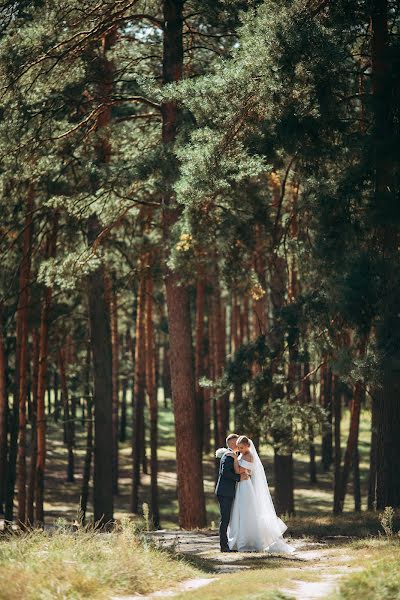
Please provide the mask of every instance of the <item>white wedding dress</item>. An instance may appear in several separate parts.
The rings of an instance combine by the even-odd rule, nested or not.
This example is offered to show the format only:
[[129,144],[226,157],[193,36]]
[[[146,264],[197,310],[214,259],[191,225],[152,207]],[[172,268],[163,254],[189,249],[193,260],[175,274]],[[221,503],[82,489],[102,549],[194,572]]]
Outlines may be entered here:
[[248,462],[240,456],[238,461],[240,466],[247,469],[252,476],[248,479],[237,483],[236,490],[228,531],[228,537],[229,549],[241,552],[277,552],[292,553],[295,549],[285,542],[282,537],[287,527],[276,514],[272,499],[269,490],[264,468],[253,444],[250,440],[250,450],[253,457],[253,462]]

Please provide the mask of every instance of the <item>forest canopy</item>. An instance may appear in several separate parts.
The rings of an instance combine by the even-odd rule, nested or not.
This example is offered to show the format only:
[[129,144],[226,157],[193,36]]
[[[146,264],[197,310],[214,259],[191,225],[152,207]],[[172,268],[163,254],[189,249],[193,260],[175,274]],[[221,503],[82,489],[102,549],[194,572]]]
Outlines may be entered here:
[[[294,514],[295,453],[307,452],[311,484],[317,483],[316,438],[321,435],[321,469],[332,472],[334,513],[342,512],[348,485],[352,479],[356,511],[361,509],[358,440],[361,408],[371,413],[370,457],[367,508],[400,507],[400,436],[399,191],[400,53],[398,5],[394,0],[347,1],[311,0],[104,0],[3,0],[0,10],[0,246],[0,508],[7,522],[43,524],[54,440],[61,440],[67,463],[67,482],[76,482],[77,446],[84,439],[79,508],[82,520],[92,502],[94,522],[112,522],[115,500],[120,492],[120,461],[126,447],[131,447],[129,513],[139,513],[144,475],[150,474],[149,501],[153,524],[160,525],[159,463],[160,397],[174,416],[179,524],[185,528],[204,527],[207,521],[202,467],[232,429],[248,432],[257,446],[268,444],[273,451],[275,500],[280,513]],[[345,449],[341,449],[341,418],[348,409],[351,422]]]

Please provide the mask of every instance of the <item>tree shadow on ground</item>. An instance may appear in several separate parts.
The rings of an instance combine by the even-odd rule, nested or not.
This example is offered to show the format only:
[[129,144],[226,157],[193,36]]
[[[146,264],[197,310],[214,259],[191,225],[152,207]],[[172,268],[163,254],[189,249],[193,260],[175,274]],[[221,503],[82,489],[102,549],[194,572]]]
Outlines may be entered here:
[[235,554],[234,558],[229,553],[227,558],[216,556],[206,556],[199,554],[182,552],[178,552],[172,548],[165,548],[164,551],[167,552],[172,559],[186,562],[200,571],[207,574],[214,574],[226,571],[233,572],[243,570],[276,569],[292,566],[305,562],[303,558],[277,556],[267,554],[263,555],[255,553],[252,555]]

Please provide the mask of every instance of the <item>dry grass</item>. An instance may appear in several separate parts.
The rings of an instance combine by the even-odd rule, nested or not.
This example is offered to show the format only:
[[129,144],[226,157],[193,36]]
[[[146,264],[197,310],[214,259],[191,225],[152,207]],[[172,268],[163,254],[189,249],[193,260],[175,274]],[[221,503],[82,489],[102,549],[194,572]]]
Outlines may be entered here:
[[198,571],[184,561],[158,549],[142,540],[131,524],[125,523],[117,533],[103,533],[88,530],[72,532],[62,528],[50,533],[37,531],[2,539],[0,543],[0,579],[2,583],[0,590],[0,600],[53,600],[87,598],[93,600],[108,599],[113,594],[144,594],[161,588],[170,587],[185,579],[198,576]]
[[388,540],[383,537],[364,541],[357,541],[352,545],[355,552],[362,553],[362,559],[358,563],[363,566],[362,570],[345,578],[341,584],[339,594],[335,595],[335,600],[357,600],[361,598],[365,600],[400,600],[400,538]]

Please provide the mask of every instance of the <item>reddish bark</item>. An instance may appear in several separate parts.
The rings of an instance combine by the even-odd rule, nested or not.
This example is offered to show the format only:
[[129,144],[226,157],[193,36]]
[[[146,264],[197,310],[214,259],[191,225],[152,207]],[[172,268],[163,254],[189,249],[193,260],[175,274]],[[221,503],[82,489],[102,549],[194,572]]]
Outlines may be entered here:
[[[89,274],[87,282],[91,350],[93,365],[94,395],[94,452],[93,497],[94,521],[100,525],[109,525],[113,518],[112,463],[112,451],[110,451],[110,444],[113,438],[112,421],[112,357],[110,320],[105,298],[104,277],[104,266],[102,262],[97,269]],[[89,245],[93,245],[100,234],[101,228],[97,215],[93,214],[88,220],[87,238]]]
[[[189,292],[185,286],[180,284],[179,275],[170,270],[166,259],[164,272],[170,340],[170,359],[172,390],[175,421],[179,515],[180,527],[190,529],[206,525],[205,501],[203,483],[202,460],[200,449],[194,448],[197,437],[195,382]],[[167,84],[182,79],[183,63],[183,0],[163,0],[163,83]],[[178,119],[177,104],[172,101],[164,101],[161,108],[162,118],[162,142],[169,148],[175,139]],[[165,192],[163,199],[163,229],[165,242],[167,246],[171,238],[171,230],[179,218],[180,210],[174,202],[172,189]]]
[[29,300],[29,288],[31,265],[32,237],[32,220],[34,204],[34,193],[33,188],[31,185],[28,191],[23,236],[23,256],[20,267],[19,276],[19,295],[17,313],[17,319],[19,322],[17,329],[20,335],[19,346],[20,351],[19,358],[19,380],[18,384],[19,396],[19,429],[18,442],[17,479],[18,520],[21,525],[25,524],[26,516],[26,437],[28,382],[27,374],[28,370]]
[[[142,418],[144,408],[145,396],[146,373],[145,348],[145,314],[146,284],[144,274],[141,272],[138,294],[138,300],[136,326],[135,365],[135,375],[133,396],[134,404],[132,435],[132,453],[133,457],[132,478],[131,507],[131,512],[137,514],[139,509],[140,467],[143,453],[142,448],[144,441],[143,421]],[[143,266],[143,258],[140,265]]]
[[[43,294],[41,310],[39,351],[38,387],[37,400],[37,453],[36,470],[35,493],[35,520],[38,525],[43,525],[44,521],[44,481],[46,446],[45,396],[47,363],[48,355],[48,345],[49,317],[52,294],[52,287],[47,287]],[[53,219],[52,231],[49,233],[47,243],[47,256],[54,258],[56,254],[56,246],[58,223],[58,215],[56,214]]]
[[151,472],[150,485],[151,501],[150,506],[153,525],[157,530],[160,526],[159,502],[158,489],[158,458],[157,454],[158,444],[158,407],[156,377],[156,352],[153,319],[153,282],[151,277],[149,276],[146,283],[146,314],[145,327],[146,349],[146,385],[149,401],[150,423],[150,466]]

